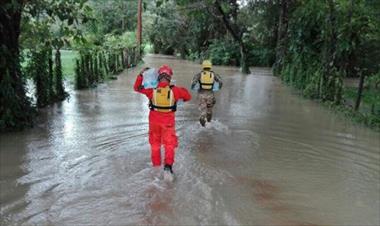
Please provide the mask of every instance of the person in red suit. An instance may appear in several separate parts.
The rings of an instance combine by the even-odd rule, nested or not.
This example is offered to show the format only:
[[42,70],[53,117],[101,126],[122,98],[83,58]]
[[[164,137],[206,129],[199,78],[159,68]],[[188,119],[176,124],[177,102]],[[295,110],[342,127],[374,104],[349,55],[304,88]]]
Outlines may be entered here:
[[143,79],[142,73],[149,68],[146,68],[142,70],[137,77],[134,86],[134,90],[147,96],[149,100],[150,113],[149,114],[149,142],[151,146],[151,159],[153,166],[157,167],[161,166],[161,145],[163,145],[165,149],[164,168],[164,178],[173,179],[173,166],[175,154],[175,149],[178,145],[178,139],[176,135],[175,124],[175,113],[177,106],[177,101],[182,100],[185,102],[190,100],[191,96],[189,92],[186,88],[175,86],[170,84],[173,74],[173,70],[167,65],[162,65],[158,71],[158,84],[156,88],[146,88],[142,85]]

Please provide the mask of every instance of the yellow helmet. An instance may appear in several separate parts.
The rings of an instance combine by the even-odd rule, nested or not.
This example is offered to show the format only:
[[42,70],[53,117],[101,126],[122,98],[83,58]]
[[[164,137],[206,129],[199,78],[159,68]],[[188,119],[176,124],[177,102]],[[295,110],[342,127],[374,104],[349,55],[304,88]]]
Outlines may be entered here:
[[204,60],[202,63],[202,68],[204,69],[208,68],[211,69],[212,68],[212,64],[210,60]]

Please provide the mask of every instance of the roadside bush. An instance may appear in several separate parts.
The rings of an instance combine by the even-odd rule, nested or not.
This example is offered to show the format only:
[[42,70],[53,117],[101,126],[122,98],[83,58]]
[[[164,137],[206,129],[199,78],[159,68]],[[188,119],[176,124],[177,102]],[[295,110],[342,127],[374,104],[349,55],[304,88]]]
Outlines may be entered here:
[[231,40],[223,39],[216,39],[211,41],[211,43],[205,55],[207,58],[207,56],[211,59],[212,59],[213,64],[218,65],[239,65],[239,60],[240,56],[239,51],[239,47],[236,43]]

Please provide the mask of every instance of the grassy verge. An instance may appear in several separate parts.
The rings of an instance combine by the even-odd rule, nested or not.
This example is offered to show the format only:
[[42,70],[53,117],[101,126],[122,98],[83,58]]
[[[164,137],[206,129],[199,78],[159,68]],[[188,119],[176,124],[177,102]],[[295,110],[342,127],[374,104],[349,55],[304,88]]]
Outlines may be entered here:
[[144,54],[148,54],[153,53],[153,46],[152,44],[148,42],[149,43],[145,43],[143,46],[143,50]]
[[[368,114],[370,113],[380,115],[380,93],[376,92],[376,90],[374,90],[364,89],[359,111],[364,114]],[[353,87],[349,87],[344,89],[344,92],[343,97],[345,101],[346,105],[352,106],[353,107],[355,103],[357,95],[357,88]]]
[[354,121],[360,123],[364,124],[380,132],[380,93],[376,92],[376,90],[370,90],[366,89],[364,90],[360,107],[358,111],[355,111],[354,108],[355,103],[357,94],[357,88],[353,87],[345,87],[343,96],[344,100],[344,104],[338,106],[330,104],[327,104],[335,111],[341,113],[350,118]]
[[[76,58],[79,56],[77,51],[71,50],[61,50],[62,69],[63,73],[64,79],[71,81],[74,81],[75,77],[75,66]],[[21,65],[22,67],[26,67],[27,66],[29,61],[28,54],[28,50],[24,50],[24,61],[22,61]],[[53,59],[55,55],[55,51],[53,51]]]
[[363,113],[359,111],[354,111],[354,109],[353,108],[346,105],[335,105],[331,103],[326,103],[330,109],[339,114],[343,115],[348,118],[357,123],[363,124],[377,131],[380,131],[380,117],[379,115],[369,114]]
[[78,55],[77,51],[69,50],[61,50],[62,67],[64,78],[67,80],[73,81],[75,77],[75,65],[76,59],[78,56]]

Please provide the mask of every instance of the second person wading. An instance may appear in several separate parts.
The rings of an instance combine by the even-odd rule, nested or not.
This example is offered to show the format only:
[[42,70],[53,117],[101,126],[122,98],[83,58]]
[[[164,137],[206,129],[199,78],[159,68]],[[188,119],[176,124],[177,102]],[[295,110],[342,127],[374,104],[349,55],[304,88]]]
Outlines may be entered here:
[[175,113],[178,100],[188,101],[192,98],[190,94],[185,88],[172,85],[170,83],[173,73],[172,69],[167,65],[163,65],[159,69],[158,83],[157,88],[151,88],[145,89],[143,85],[142,86],[143,78],[142,73],[149,68],[144,69],[137,77],[134,86],[134,90],[147,96],[149,100],[150,113],[149,114],[149,142],[151,146],[151,160],[154,167],[161,166],[161,145],[163,145],[165,149],[164,166],[164,177],[168,176],[172,178],[173,171],[172,166],[174,162],[175,153],[175,149],[178,145],[178,139],[176,135],[175,124]]
[[215,104],[216,100],[213,89],[216,82],[219,84],[219,89],[221,89],[223,84],[220,76],[211,70],[212,68],[212,64],[210,60],[205,60],[202,64],[202,71],[194,76],[191,86],[192,90],[199,83],[199,88],[198,92],[200,116],[199,120],[201,125],[205,127],[206,121],[209,122],[211,121],[213,112],[212,111]]

